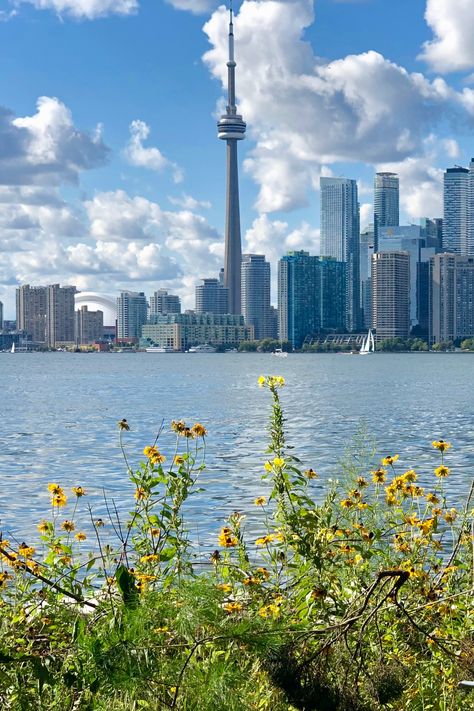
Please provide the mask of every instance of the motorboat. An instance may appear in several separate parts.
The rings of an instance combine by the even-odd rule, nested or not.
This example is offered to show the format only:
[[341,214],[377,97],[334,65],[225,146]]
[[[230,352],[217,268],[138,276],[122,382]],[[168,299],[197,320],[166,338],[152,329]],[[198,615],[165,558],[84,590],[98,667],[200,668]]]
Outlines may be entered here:
[[189,348],[188,352],[191,353],[213,353],[217,352],[217,349],[209,344],[200,344]]

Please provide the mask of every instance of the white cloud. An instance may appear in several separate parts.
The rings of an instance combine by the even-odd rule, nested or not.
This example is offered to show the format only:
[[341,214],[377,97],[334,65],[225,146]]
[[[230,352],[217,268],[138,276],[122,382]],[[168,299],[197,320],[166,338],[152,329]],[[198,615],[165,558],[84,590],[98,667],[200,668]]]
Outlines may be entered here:
[[15,118],[11,112],[0,106],[0,185],[33,185],[56,186],[63,182],[77,183],[80,172],[103,165],[108,155],[108,150],[97,130],[92,134],[80,131],[74,125],[70,111],[58,98],[40,97],[37,102],[37,111],[34,115]]
[[[403,161],[410,157],[422,155],[424,139],[450,118],[467,122],[474,113],[474,92],[467,88],[459,94],[440,78],[430,81],[420,73],[411,73],[374,51],[349,56],[327,63],[316,56],[309,44],[302,39],[304,31],[313,21],[313,0],[293,0],[289,2],[244,0],[235,22],[238,106],[248,124],[249,137],[256,143],[247,156],[245,168],[258,184],[259,190],[256,206],[259,211],[290,210],[307,203],[307,193],[317,182],[322,165],[337,162],[364,162],[368,164]],[[213,76],[225,86],[227,79],[227,12],[220,6],[204,27],[212,47],[203,57]]]
[[144,147],[143,142],[149,137],[150,131],[150,127],[144,122],[140,120],[134,120],[130,125],[130,139],[124,151],[125,156],[131,165],[141,167],[160,172],[168,168],[172,169],[173,173],[173,178],[175,183],[181,182],[183,178],[183,172],[181,168],[167,159],[157,147]]
[[210,209],[212,206],[211,202],[206,200],[198,200],[191,196],[184,193],[179,197],[168,196],[169,202],[173,205],[188,210],[194,211],[200,209]]
[[90,20],[113,14],[124,15],[130,15],[137,11],[139,5],[137,0],[16,0],[17,3],[27,3],[32,4],[37,10],[52,10],[61,15],[63,14],[71,16],[77,19],[86,19]]
[[424,44],[422,53],[420,57],[428,62],[434,70],[442,73],[463,70],[468,70],[474,67],[474,44],[472,40],[474,32],[474,3],[470,0],[427,0],[425,17],[434,34],[434,39]]
[[203,14],[209,12],[220,4],[219,0],[165,0],[176,9],[189,11],[195,14]]

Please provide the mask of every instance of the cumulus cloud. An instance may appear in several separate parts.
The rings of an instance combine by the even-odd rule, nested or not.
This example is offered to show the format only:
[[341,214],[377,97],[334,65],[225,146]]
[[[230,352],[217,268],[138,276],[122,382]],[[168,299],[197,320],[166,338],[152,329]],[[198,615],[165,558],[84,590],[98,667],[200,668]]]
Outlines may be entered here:
[[56,186],[63,182],[77,183],[80,172],[97,167],[104,164],[108,155],[108,149],[103,142],[99,132],[88,133],[78,130],[74,125],[70,110],[58,98],[40,97],[37,103],[37,112],[31,116],[19,117],[15,118],[12,112],[0,106],[0,185],[35,185]]
[[434,38],[423,45],[423,50],[420,57],[429,63],[434,70],[442,73],[463,70],[468,70],[474,67],[474,45],[472,41],[474,30],[474,5],[471,0],[427,0],[425,17],[434,34]]
[[175,9],[189,11],[195,14],[201,14],[209,12],[218,5],[220,4],[219,0],[166,0],[168,4],[172,5]]
[[[420,73],[411,73],[374,51],[348,56],[328,63],[319,58],[308,43],[302,39],[304,31],[314,21],[312,0],[264,1],[244,0],[235,23],[239,109],[248,123],[250,138],[256,142],[247,157],[245,168],[259,185],[256,207],[261,212],[293,209],[306,203],[308,190],[316,184],[323,164],[352,161],[373,164],[384,162],[400,162],[422,153],[424,138],[433,132],[439,124],[450,119],[468,121],[474,116],[474,93],[470,88],[457,93],[442,79],[429,80]],[[227,41],[226,37],[227,13],[221,6],[203,27],[212,47],[203,57],[214,77],[226,84]]]
[[138,0],[16,0],[17,3],[27,3],[32,5],[39,10],[52,10],[61,15],[67,15],[79,19],[84,19],[91,20],[113,14],[122,15],[130,15],[137,11],[138,7]]
[[134,120],[130,125],[130,140],[124,151],[125,156],[132,166],[142,167],[160,172],[168,168],[172,169],[174,182],[181,182],[183,178],[183,172],[180,167],[166,158],[157,147],[145,147],[143,144],[150,134],[150,127],[144,122],[140,120]]
[[198,200],[191,196],[184,193],[179,197],[168,196],[168,200],[172,205],[180,207],[186,210],[190,210],[192,211],[200,209],[210,209],[212,206],[211,202],[206,200]]

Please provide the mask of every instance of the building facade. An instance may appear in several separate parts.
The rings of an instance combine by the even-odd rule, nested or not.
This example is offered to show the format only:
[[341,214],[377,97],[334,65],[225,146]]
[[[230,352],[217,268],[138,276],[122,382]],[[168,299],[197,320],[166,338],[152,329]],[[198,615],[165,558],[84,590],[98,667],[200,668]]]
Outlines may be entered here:
[[271,315],[271,274],[270,263],[265,260],[265,255],[249,254],[244,254],[242,258],[242,268],[241,275],[242,295],[241,299],[242,311],[246,325],[254,326],[254,334],[256,340],[273,337],[273,331]]
[[442,248],[444,252],[467,254],[468,230],[468,199],[470,179],[469,169],[459,166],[445,170],[444,177],[444,189],[443,193],[444,205]]
[[47,304],[47,287],[39,286],[21,285],[16,291],[16,321],[18,330],[25,332],[30,343],[34,346],[46,346],[46,326]]
[[446,341],[457,341],[474,336],[474,257],[452,253],[441,253],[434,256],[430,261],[430,343]]
[[74,298],[77,290],[75,286],[66,286],[62,287],[58,284],[47,286],[46,303],[46,345],[50,348],[55,348],[65,346],[70,346],[75,344],[75,302]]
[[0,331],[3,330],[3,304],[0,300]]
[[150,298],[150,317],[158,314],[177,313],[181,313],[181,302],[179,296],[168,294],[168,291],[164,289],[158,289]]
[[157,315],[153,324],[149,323],[143,326],[140,344],[143,347],[157,346],[171,348],[176,351],[185,351],[193,346],[207,343],[216,346],[237,347],[241,341],[254,340],[254,330],[252,326],[246,326],[242,315],[204,313],[204,314],[187,313],[183,314],[169,314]]
[[320,178],[321,198],[321,254],[346,264],[346,323],[345,328],[349,331],[357,331],[360,325],[360,252],[359,248],[360,236],[360,226],[357,184],[355,180],[343,178]]
[[117,300],[117,341],[122,342],[137,343],[141,335],[141,328],[147,321],[147,315],[148,307],[146,298],[143,292],[122,291]]
[[381,172],[375,174],[374,183],[374,232],[375,252],[378,248],[378,241],[381,227],[394,227],[399,225],[399,179],[397,174],[386,172]]
[[301,348],[304,342],[312,339],[324,331],[344,331],[346,320],[346,264],[327,257],[311,256],[306,251],[290,252],[279,261],[278,272],[278,298],[279,336],[281,341],[289,341],[295,349]]
[[370,328],[372,323],[371,306],[371,272],[372,256],[374,252],[374,227],[371,223],[365,231],[361,232],[360,239],[360,293],[361,325],[366,329]]
[[407,252],[393,251],[391,252],[376,252],[372,258],[372,326],[376,332],[376,340],[379,342],[386,339],[398,338],[407,339],[410,332],[410,257]]
[[199,314],[207,313],[220,314],[225,314],[230,313],[229,308],[229,289],[221,284],[220,280],[216,278],[205,278],[201,280],[203,283],[196,286],[195,291],[195,312]]
[[80,309],[75,312],[75,339],[76,345],[87,345],[92,344],[103,339],[104,333],[104,320],[102,311],[89,311],[87,306],[83,305]]

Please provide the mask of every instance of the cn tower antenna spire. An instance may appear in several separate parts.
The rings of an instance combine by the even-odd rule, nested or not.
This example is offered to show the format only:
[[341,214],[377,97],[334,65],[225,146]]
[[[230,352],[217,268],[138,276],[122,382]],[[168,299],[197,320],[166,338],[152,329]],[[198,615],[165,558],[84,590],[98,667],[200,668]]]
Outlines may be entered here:
[[229,290],[229,313],[236,314],[241,314],[241,263],[242,259],[239,196],[237,145],[237,141],[245,139],[246,124],[237,112],[235,84],[235,71],[236,65],[234,53],[233,2],[229,0],[229,15],[227,77],[228,101],[225,114],[221,116],[218,125],[218,138],[227,142],[227,175],[226,208],[225,252],[224,275],[224,284]]

